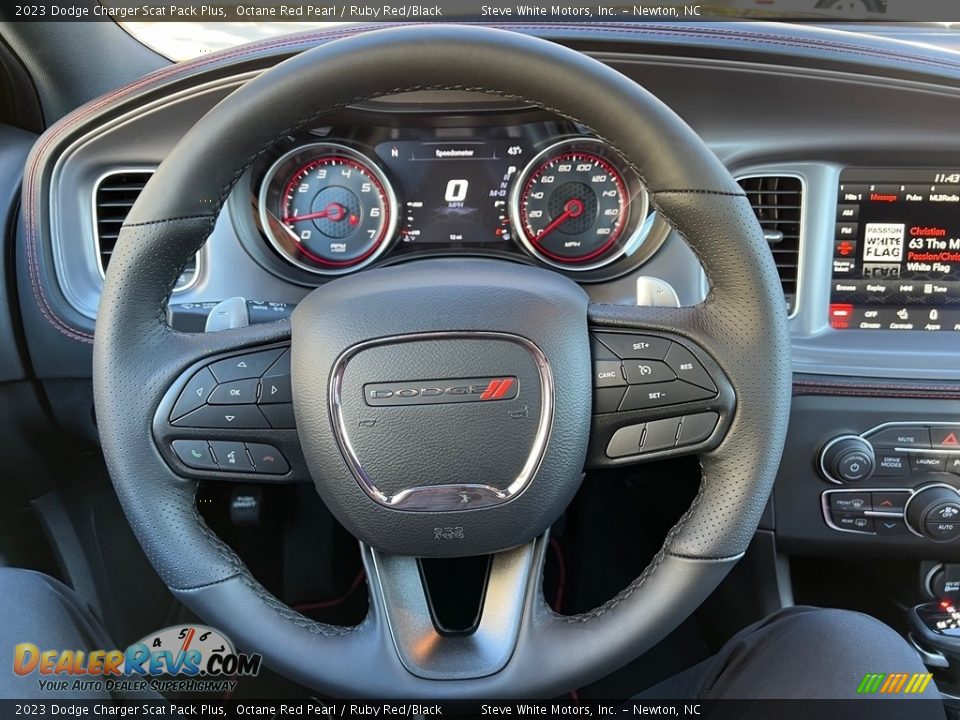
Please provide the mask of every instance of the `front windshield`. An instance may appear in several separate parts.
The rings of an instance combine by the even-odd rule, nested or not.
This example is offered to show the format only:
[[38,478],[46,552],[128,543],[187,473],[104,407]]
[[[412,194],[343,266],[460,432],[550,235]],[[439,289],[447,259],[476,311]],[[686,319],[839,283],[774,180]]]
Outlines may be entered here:
[[[176,21],[146,22],[135,19],[141,15],[112,16],[135,38],[170,59],[180,61],[245,43],[314,29],[376,21],[431,20],[476,20],[490,22],[518,22],[532,19],[519,9],[534,5],[482,4],[482,0],[440,0],[435,6],[439,14],[425,18],[403,17],[401,11],[407,6],[331,4],[320,7],[311,5],[312,12],[338,21],[273,20],[280,17],[277,6],[226,2],[212,6],[222,13],[222,19],[211,21],[181,22]],[[563,11],[571,9],[571,5],[536,4],[540,11],[534,19],[540,22],[572,20],[587,21],[635,21],[652,22],[686,20],[801,20],[818,23],[917,21],[918,6],[914,0],[711,0],[705,3],[693,4],[668,0],[660,3],[629,4],[621,1],[609,5],[584,7],[590,13],[579,17],[571,17]],[[301,6],[294,2],[283,5],[287,14]],[[935,23],[942,28],[956,23]],[[257,20],[266,16],[271,20]]]

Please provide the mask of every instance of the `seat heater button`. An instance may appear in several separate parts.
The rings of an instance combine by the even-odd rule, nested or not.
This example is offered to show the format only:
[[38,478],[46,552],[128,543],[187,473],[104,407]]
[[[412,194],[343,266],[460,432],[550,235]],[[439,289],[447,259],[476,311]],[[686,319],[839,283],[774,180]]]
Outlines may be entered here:
[[211,364],[209,367],[213,374],[220,383],[224,383],[235,380],[254,378],[259,378],[277,359],[283,351],[282,347],[276,349],[236,356]]
[[623,364],[628,384],[633,385],[670,381],[676,379],[676,374],[664,362],[645,360],[626,360]]
[[671,341],[667,339],[651,336],[615,333],[595,333],[594,336],[619,357],[623,359],[640,359],[663,360],[671,346]]
[[598,414],[613,413],[617,411],[623,398],[624,392],[624,388],[620,387],[612,387],[610,388],[601,388],[594,390],[594,412]]
[[222,406],[207,405],[175,421],[173,425],[179,427],[257,429],[270,427],[265,417],[255,405]]
[[665,361],[680,379],[716,393],[716,386],[711,377],[696,357],[691,352],[681,345],[674,343],[667,354]]
[[171,419],[174,420],[187,414],[204,405],[216,384],[216,380],[209,370],[205,368],[197,372],[186,385],[180,395],[171,413]]
[[211,447],[216,458],[219,469],[232,472],[252,472],[256,469],[248,457],[244,443],[240,442],[224,441],[210,441]]
[[251,443],[247,442],[246,447],[253,462],[257,473],[280,475],[287,473],[289,470],[289,465],[284,457],[277,448],[271,445],[262,443]]
[[861,492],[854,493],[850,492],[834,492],[828,494],[830,510],[834,511],[851,513],[862,512],[871,509],[871,493]]
[[638,424],[618,429],[610,440],[607,447],[606,452],[607,456],[611,458],[618,458],[638,455],[640,452],[640,444],[646,424]]
[[172,444],[174,451],[177,456],[186,466],[197,469],[214,470],[218,468],[215,460],[206,441],[198,440],[175,440]]
[[258,379],[246,379],[224,383],[217,386],[208,400],[208,404],[215,405],[250,404],[255,403],[257,399]]
[[649,453],[675,447],[681,420],[679,417],[648,422],[642,442],[641,453]]
[[593,383],[595,388],[612,387],[616,387],[626,385],[621,364],[619,360],[603,360],[594,362],[593,367]]
[[866,439],[874,446],[917,448],[927,449],[931,447],[929,430],[924,427],[890,427],[871,435]]
[[713,397],[715,393],[679,380],[669,382],[642,385],[629,386],[621,405],[621,411],[647,409],[672,405]]
[[682,446],[695,444],[703,441],[710,437],[714,430],[719,420],[719,414],[712,412],[708,412],[683,417],[677,445]]

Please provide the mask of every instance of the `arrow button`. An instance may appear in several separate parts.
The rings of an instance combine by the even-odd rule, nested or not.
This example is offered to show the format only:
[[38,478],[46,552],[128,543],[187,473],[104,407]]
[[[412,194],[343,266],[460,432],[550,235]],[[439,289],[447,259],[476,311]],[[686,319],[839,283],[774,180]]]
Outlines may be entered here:
[[266,419],[257,407],[253,405],[239,405],[227,407],[212,405],[206,405],[173,422],[175,427],[260,429],[271,427]]
[[265,377],[261,380],[258,403],[263,404],[283,404],[292,402],[292,398],[291,379],[290,375],[280,375]]

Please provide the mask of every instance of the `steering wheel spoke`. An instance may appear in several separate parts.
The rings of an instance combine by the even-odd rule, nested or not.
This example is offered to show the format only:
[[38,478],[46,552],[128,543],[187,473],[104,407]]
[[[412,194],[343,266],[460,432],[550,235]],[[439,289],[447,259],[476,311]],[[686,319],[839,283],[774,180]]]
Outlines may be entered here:
[[154,437],[161,454],[174,472],[181,477],[242,482],[281,483],[311,480],[300,449],[293,410],[290,359],[289,326],[284,323],[265,330],[280,341],[250,346],[247,329],[195,335],[177,334],[171,336],[171,342],[180,345],[181,356],[195,358],[171,383],[159,404],[153,422]]
[[[538,597],[543,557],[547,543],[545,535],[529,543],[491,555],[486,576],[477,588],[479,611],[470,632],[457,632],[438,628],[442,623],[435,608],[438,600],[432,594],[419,560],[413,557],[390,554],[362,545],[362,555],[369,579],[372,611],[386,619],[378,626],[388,633],[402,665],[412,675],[427,680],[467,680],[490,676],[502,670],[510,661],[519,640],[521,624],[533,599]],[[437,527],[437,537],[457,535],[458,527]]]
[[661,309],[639,308],[619,308],[616,325],[596,313],[592,314],[590,331],[594,394],[591,440],[587,461],[588,468],[618,466],[708,451],[719,445],[725,435],[736,406],[736,394],[729,380],[718,363],[704,347],[710,340],[697,321],[700,308]]

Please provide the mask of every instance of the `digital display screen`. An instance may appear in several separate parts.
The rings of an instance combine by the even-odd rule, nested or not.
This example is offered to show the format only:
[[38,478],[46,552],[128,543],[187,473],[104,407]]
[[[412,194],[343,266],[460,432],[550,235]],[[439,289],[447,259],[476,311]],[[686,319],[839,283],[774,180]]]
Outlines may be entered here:
[[401,201],[400,243],[411,244],[443,243],[471,245],[507,242],[512,239],[513,232],[507,208],[509,192],[513,181],[527,162],[528,149],[522,140],[506,139],[434,140],[390,140],[376,146],[377,155],[389,171]]
[[960,172],[921,169],[891,170],[846,169],[841,173],[835,230],[829,323],[835,330],[960,331]]

